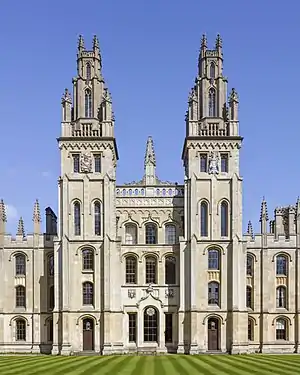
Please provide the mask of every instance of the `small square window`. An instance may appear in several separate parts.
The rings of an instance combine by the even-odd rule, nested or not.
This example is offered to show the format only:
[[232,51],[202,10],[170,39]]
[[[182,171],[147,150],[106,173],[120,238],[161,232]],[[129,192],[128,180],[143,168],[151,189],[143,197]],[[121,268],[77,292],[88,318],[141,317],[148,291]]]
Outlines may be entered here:
[[207,160],[208,162],[207,154],[200,154],[200,172],[207,172],[207,163],[208,165]]
[[101,155],[94,155],[94,169],[95,173],[100,173],[101,171]]
[[228,171],[228,154],[221,154],[221,172],[227,173]]
[[79,173],[80,171],[80,155],[78,154],[73,154],[73,169],[74,173]]

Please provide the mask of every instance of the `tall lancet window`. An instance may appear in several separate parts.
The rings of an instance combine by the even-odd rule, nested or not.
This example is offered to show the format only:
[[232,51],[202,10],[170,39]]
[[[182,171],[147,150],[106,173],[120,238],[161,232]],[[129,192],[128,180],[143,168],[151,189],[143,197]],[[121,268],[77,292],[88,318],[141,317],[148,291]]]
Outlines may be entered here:
[[99,202],[95,202],[94,207],[94,227],[95,235],[101,236],[101,207]]
[[214,89],[212,88],[210,88],[209,93],[209,117],[215,117],[216,115],[216,94]]
[[81,233],[81,217],[80,208],[80,204],[79,202],[75,202],[74,205],[74,234],[76,235],[80,235]]
[[228,203],[225,201],[224,200],[221,204],[221,236],[223,237],[227,237],[228,235]]
[[212,62],[210,65],[210,78],[213,79],[215,78],[215,64]]
[[207,237],[208,235],[208,206],[207,202],[203,201],[202,200],[200,207],[200,214],[201,236],[203,237]]
[[86,79],[89,80],[91,79],[91,67],[90,63],[87,63],[86,66]]
[[85,92],[85,117],[87,118],[91,118],[92,116],[92,97],[91,90],[87,89]]

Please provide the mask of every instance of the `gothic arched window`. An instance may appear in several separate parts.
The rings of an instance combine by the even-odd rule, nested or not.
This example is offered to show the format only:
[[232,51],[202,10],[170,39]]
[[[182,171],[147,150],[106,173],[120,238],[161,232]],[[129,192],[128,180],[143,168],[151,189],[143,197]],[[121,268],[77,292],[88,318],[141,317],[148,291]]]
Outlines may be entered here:
[[99,202],[95,202],[94,205],[94,229],[95,235],[100,236],[101,234],[101,206]]
[[215,117],[216,115],[216,94],[214,89],[212,88],[210,88],[209,93],[209,117]]
[[18,275],[25,275],[26,273],[26,259],[24,254],[17,254],[15,258],[15,274]]
[[90,282],[84,282],[83,285],[83,296],[82,294],[83,300],[83,305],[93,305],[94,301],[93,284]]
[[91,67],[90,63],[87,63],[86,66],[86,79],[89,80],[91,79]]
[[283,318],[278,318],[276,321],[276,340],[287,340],[288,333],[287,330],[287,320]]
[[276,307],[279,308],[286,308],[286,287],[282,286],[278,286],[276,290]]
[[137,261],[136,257],[132,256],[128,256],[127,258],[126,256],[126,283],[129,284],[136,284],[137,282]]
[[254,259],[252,255],[248,254],[247,255],[247,276],[253,276],[254,272]]
[[146,244],[156,244],[157,242],[157,228],[156,224],[152,223],[147,223],[145,227],[146,240]]
[[130,223],[129,223],[125,225],[125,242],[126,244],[133,245],[137,244],[137,228],[136,224]]
[[85,117],[87,118],[91,118],[92,116],[92,97],[91,90],[87,89],[85,92]]
[[228,235],[228,203],[225,201],[224,200],[221,204],[221,236],[223,237],[227,237]]
[[146,262],[146,284],[155,284],[157,281],[157,261],[155,257],[151,256],[147,256],[145,260]]
[[209,249],[208,252],[208,269],[211,270],[220,270],[219,259],[219,250],[215,249]]
[[208,304],[211,305],[219,305],[219,283],[213,281],[213,282],[208,283]]
[[24,286],[18,285],[20,286],[17,286],[15,290],[16,290],[16,307],[21,307],[25,308],[26,306],[26,290]]
[[247,286],[246,289],[246,306],[249,308],[253,309],[253,292],[251,286]]
[[94,253],[92,249],[84,249],[82,252],[82,269],[87,271],[88,270],[94,270]]
[[212,62],[211,61],[210,68],[210,78],[214,79],[215,77],[215,64]]
[[16,341],[26,341],[26,321],[24,319],[20,318],[16,320]]
[[283,275],[287,276],[287,257],[284,255],[278,255],[276,258],[276,274],[279,275]]
[[208,206],[207,202],[203,201],[202,200],[200,207],[200,226],[201,224],[200,232],[202,237],[207,237],[208,235]]
[[167,256],[165,259],[165,284],[176,284],[176,258],[172,256]]
[[167,224],[165,227],[165,243],[168,244],[175,244],[176,242],[176,226],[172,224]]
[[75,202],[74,205],[74,234],[76,235],[80,235],[81,233],[81,217],[80,208],[80,204],[79,202]]

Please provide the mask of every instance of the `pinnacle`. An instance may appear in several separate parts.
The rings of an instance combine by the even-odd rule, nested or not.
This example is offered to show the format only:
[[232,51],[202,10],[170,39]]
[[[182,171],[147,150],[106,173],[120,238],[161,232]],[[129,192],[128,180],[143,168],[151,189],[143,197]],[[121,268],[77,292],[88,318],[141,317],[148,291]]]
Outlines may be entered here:
[[33,216],[33,222],[38,223],[42,222],[41,221],[40,208],[39,203],[37,198],[34,205]]
[[5,222],[7,222],[6,209],[3,199],[1,199],[0,204],[0,221]]
[[266,203],[265,198],[264,196],[261,204],[261,209],[260,222],[264,220],[267,221],[268,221],[268,217],[267,202]]
[[150,164],[151,164],[154,166],[156,166],[156,160],[155,156],[154,145],[153,140],[151,136],[149,136],[147,140],[145,157],[144,162],[145,167]]
[[23,237],[24,239],[25,235],[24,222],[22,217],[20,217],[18,224],[17,235],[19,235]]

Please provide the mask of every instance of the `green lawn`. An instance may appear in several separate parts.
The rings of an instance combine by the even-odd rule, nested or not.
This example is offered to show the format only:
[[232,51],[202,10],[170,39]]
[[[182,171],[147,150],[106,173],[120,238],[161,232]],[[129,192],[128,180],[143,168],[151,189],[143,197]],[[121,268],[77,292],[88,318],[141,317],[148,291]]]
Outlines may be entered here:
[[179,355],[157,356],[145,357],[147,356],[91,356],[87,357],[81,356],[73,357],[31,356],[27,356],[0,356],[0,375],[66,375],[70,374],[75,375],[90,375],[94,374],[101,375],[107,374],[138,375],[192,375],[196,374],[201,375],[293,375],[300,373],[300,355],[286,355],[282,356],[276,355],[245,355],[239,356],[215,355],[187,356]]

